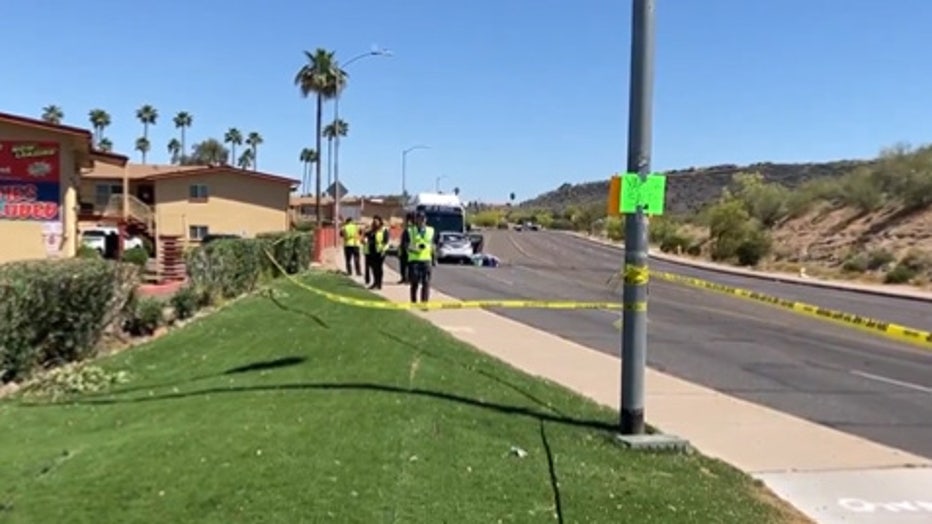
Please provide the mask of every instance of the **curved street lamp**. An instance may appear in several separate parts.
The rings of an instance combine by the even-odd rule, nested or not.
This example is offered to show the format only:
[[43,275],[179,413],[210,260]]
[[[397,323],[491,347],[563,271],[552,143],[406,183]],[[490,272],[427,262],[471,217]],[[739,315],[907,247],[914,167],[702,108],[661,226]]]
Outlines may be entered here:
[[406,159],[408,154],[413,151],[417,150],[426,149],[430,149],[430,146],[426,145],[416,145],[406,149],[402,151],[402,198],[406,199],[408,194],[406,188]]
[[[341,194],[340,193],[339,170],[339,151],[340,135],[338,132],[334,138],[333,153],[334,203],[333,216],[334,223],[339,220]],[[393,54],[390,50],[382,48],[377,48],[365,53],[353,57],[340,67],[339,61],[333,65],[337,70],[344,69],[348,66],[357,61],[365,58],[377,56],[391,57]],[[336,122],[339,118],[339,102],[343,87],[338,85],[334,99],[334,114],[333,121]]]

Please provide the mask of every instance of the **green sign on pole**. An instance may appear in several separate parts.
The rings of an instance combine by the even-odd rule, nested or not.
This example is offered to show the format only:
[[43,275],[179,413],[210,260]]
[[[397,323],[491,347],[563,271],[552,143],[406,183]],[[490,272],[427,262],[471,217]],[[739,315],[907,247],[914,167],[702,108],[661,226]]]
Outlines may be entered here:
[[637,173],[627,173],[622,176],[622,182],[620,204],[620,212],[625,214],[636,213],[640,207],[646,215],[662,215],[664,211],[666,183],[666,176],[658,174],[649,174],[643,182]]

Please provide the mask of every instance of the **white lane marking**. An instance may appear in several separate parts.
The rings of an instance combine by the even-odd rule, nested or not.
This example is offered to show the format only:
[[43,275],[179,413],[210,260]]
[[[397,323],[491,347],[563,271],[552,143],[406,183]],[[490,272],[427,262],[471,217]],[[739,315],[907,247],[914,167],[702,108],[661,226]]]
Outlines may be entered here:
[[932,394],[932,388],[912,383],[864,372],[856,370],[851,370],[850,373],[857,376],[867,379],[898,386],[909,389],[926,393]]

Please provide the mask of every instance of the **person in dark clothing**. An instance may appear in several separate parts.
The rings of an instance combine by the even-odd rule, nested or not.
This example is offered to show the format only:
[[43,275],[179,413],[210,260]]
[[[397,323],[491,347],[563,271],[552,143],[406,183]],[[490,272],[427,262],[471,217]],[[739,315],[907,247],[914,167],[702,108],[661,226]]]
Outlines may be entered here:
[[380,216],[377,215],[373,217],[372,223],[366,234],[365,243],[367,284],[369,281],[369,277],[371,271],[372,282],[368,289],[382,289],[384,270],[384,261],[388,246],[389,236]]
[[401,240],[400,238],[398,253],[399,267],[401,278],[398,284],[405,284],[409,282],[408,261],[408,255],[407,248],[410,241],[409,230],[414,224],[415,220],[415,214],[409,212],[406,215],[402,230]]

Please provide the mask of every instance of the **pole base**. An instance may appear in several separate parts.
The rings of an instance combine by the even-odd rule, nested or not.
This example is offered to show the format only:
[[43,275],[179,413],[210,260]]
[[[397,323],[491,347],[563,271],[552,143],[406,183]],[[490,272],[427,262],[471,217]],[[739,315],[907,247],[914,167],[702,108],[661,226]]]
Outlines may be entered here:
[[622,435],[616,435],[616,441],[627,448],[635,450],[652,451],[688,452],[691,448],[688,441],[676,436],[656,433],[654,434]]

